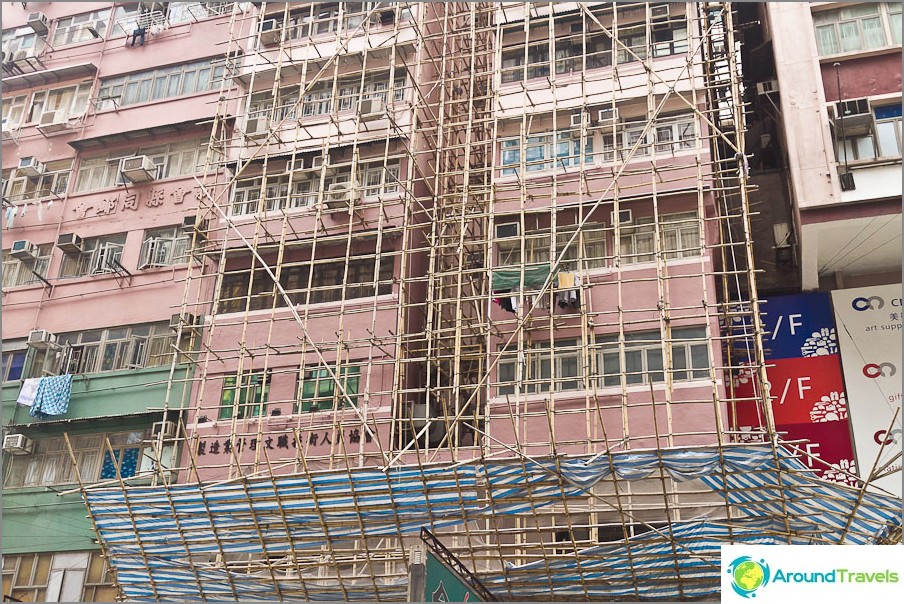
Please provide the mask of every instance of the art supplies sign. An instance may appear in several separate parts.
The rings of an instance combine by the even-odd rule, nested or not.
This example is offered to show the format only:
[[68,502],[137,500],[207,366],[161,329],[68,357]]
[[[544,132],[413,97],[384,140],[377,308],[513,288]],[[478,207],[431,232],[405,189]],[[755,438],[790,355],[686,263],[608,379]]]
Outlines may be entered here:
[[792,545],[753,546],[749,545],[727,545],[721,547],[721,602],[734,602],[752,601],[760,603],[802,601],[845,601],[849,598],[859,598],[870,601],[895,601],[899,600],[904,580],[904,547],[887,545]]
[[856,454],[861,476],[868,476],[876,462],[875,484],[901,496],[901,461],[893,459],[901,449],[902,422],[900,413],[892,425],[896,409],[900,409],[902,392],[902,287],[898,284],[892,285],[832,291],[841,359],[847,391],[848,405],[854,436]]

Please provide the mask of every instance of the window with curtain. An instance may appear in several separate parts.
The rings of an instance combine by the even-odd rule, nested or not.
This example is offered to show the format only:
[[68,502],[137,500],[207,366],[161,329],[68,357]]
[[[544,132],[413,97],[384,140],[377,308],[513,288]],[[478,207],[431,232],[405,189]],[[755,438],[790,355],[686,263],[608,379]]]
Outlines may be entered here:
[[[600,370],[600,387],[619,386],[623,374],[627,385],[637,384],[658,383],[665,381],[666,368],[663,362],[663,338],[659,331],[626,333],[623,348],[618,341],[618,336],[605,336],[598,348],[598,366]],[[677,381],[708,379],[710,363],[705,328],[701,327],[671,329],[670,349],[672,380]]]
[[116,99],[121,106],[181,96],[216,89],[219,85],[225,70],[223,62],[218,57],[204,60],[154,69],[101,80],[98,97],[105,99]]
[[823,56],[880,48],[893,44],[901,44],[901,3],[885,3],[871,2],[856,4],[837,9],[816,11],[813,16],[818,52]]
[[94,83],[87,81],[79,85],[56,89],[36,92],[33,97],[28,122],[40,122],[49,120],[46,114],[53,113],[53,122],[61,122],[73,117],[81,116],[87,109],[90,92]]
[[126,238],[126,233],[83,239],[80,253],[64,254],[60,276],[64,278],[71,277],[78,277],[116,272],[117,268],[115,263],[120,261]]
[[588,133],[584,138],[583,152],[578,128],[532,135],[522,138],[507,138],[500,142],[501,176],[520,173],[523,149],[524,168],[526,172],[537,172],[558,169],[585,164],[592,164],[594,160],[594,137]]
[[[660,216],[660,241],[664,258],[669,259],[699,256],[702,252],[699,239],[699,222],[696,212],[684,212],[682,213],[668,214]],[[650,262],[655,261],[655,225],[652,217],[635,218],[633,225],[625,225],[620,228],[620,259],[623,264]]]
[[44,163],[44,171],[39,177],[29,177],[16,170],[3,170],[3,179],[5,184],[4,193],[4,199],[14,203],[64,195],[67,188],[71,173],[72,163],[70,159]]
[[110,13],[109,9],[95,11],[72,16],[57,20],[51,40],[51,45],[56,48],[70,44],[98,39],[89,31],[90,27],[103,38],[106,34]]
[[75,192],[83,192],[113,187],[123,182],[119,169],[120,161],[123,157],[146,155],[158,166],[157,179],[171,178],[193,174],[199,171],[206,160],[208,138],[201,138],[161,145],[142,147],[135,150],[120,151],[101,156],[90,157],[82,159],[76,179]]
[[[556,235],[556,246],[552,250],[550,245],[551,235],[548,230],[544,230],[527,233],[522,237],[497,240],[498,257],[497,266],[519,266],[523,264],[549,263],[565,251],[559,269],[569,271],[598,268],[606,266],[606,235],[603,224],[587,223],[569,247],[565,247],[574,234],[577,226],[568,226],[560,227]],[[555,254],[554,258],[550,256],[551,252]]]
[[35,273],[46,279],[51,258],[53,246],[49,244],[37,245],[37,252],[32,260],[20,260],[11,256],[8,250],[3,250],[2,261],[3,278],[2,282],[4,288],[36,284],[41,282]]

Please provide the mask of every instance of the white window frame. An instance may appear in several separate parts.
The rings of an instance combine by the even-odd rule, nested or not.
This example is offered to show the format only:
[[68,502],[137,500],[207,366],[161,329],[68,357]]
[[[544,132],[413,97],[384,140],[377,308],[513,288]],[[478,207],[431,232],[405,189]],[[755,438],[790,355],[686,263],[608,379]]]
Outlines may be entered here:
[[[63,113],[55,118],[59,122],[72,118],[81,117],[86,113],[93,82],[87,81],[77,85],[36,92],[33,97],[28,122],[39,123],[44,114],[51,110]],[[66,95],[71,93],[71,98],[67,103],[63,102]],[[54,109],[49,108],[56,105]]]
[[[620,344],[618,335],[602,336],[597,347],[597,366],[599,370],[599,387],[603,388],[620,386],[623,374],[626,386],[654,383],[662,383],[666,380],[663,353],[663,337],[659,331],[625,333],[625,343]],[[671,331],[672,382],[681,382],[710,379],[710,368],[709,350],[705,327],[675,328]],[[706,359],[701,359],[700,354],[702,350]],[[684,363],[678,361],[683,355]],[[622,366],[622,355],[626,365]]]
[[42,244],[37,246],[38,253],[34,260],[19,260],[11,256],[8,250],[3,250],[3,288],[38,284],[41,280],[36,277],[34,272],[46,279],[51,259],[53,247],[51,244]]
[[[560,270],[571,271],[589,270],[607,267],[607,233],[603,223],[586,223],[579,235],[568,249],[559,266]],[[527,233],[522,237],[500,240],[496,242],[498,260],[496,266],[501,267],[512,267],[528,264],[548,263],[553,260],[550,256],[550,233],[548,228]],[[566,244],[573,236],[576,226],[559,227],[556,237],[557,245],[554,251],[556,259]],[[522,242],[527,258],[526,262],[522,262]]]
[[[901,44],[900,18],[901,10],[900,5],[895,3],[861,3],[835,9],[814,11],[813,16],[814,33],[819,55],[823,57],[884,48]],[[881,35],[881,39],[870,40],[870,35]],[[874,7],[877,9],[875,13],[864,12]],[[873,24],[872,30],[865,27],[868,22]],[[844,33],[850,34],[845,38]]]
[[52,47],[57,48],[82,42],[95,40],[94,36],[87,31],[87,27],[93,27],[101,37],[105,37],[110,19],[111,9],[101,9],[95,11],[74,15],[56,20],[54,29],[50,42]]
[[552,350],[548,341],[525,345],[523,352],[507,351],[501,356],[498,362],[496,391],[498,396],[519,394],[524,395],[548,393],[552,384],[555,392],[583,390],[585,386],[584,379],[583,347],[579,339],[564,339],[555,341]]
[[188,248],[190,241],[190,235],[180,226],[175,226],[145,231],[141,252],[140,261],[138,270],[171,266],[188,262]]
[[[699,257],[703,251],[699,245],[699,219],[695,211],[661,215],[659,220],[660,232],[660,242],[662,246],[663,258],[667,260],[676,258]],[[620,226],[619,258],[622,264],[637,264],[655,261],[655,225],[653,217],[636,218],[633,225]],[[677,245],[669,248],[668,241],[674,235]],[[694,245],[689,247],[681,244],[690,240],[694,241]]]

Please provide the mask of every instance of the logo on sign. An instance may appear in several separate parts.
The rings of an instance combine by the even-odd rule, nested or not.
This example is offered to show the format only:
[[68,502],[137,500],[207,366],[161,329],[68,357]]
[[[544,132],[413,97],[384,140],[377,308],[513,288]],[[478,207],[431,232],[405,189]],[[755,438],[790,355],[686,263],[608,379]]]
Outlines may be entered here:
[[872,363],[864,366],[862,371],[864,376],[869,378],[888,377],[896,375],[896,368],[892,363],[884,362],[883,363],[877,364]]
[[854,310],[861,311],[865,311],[871,309],[881,309],[884,307],[885,303],[884,299],[878,296],[872,296],[867,298],[859,297],[852,300],[852,306]]
[[877,431],[874,435],[874,441],[880,445],[890,445],[899,443],[901,438],[902,433],[902,429],[894,429],[890,431],[883,430]]
[[737,594],[745,598],[755,598],[755,592],[769,583],[770,577],[770,568],[763,559],[756,561],[748,556],[740,556],[732,561],[728,566],[727,572],[731,577],[732,588]]

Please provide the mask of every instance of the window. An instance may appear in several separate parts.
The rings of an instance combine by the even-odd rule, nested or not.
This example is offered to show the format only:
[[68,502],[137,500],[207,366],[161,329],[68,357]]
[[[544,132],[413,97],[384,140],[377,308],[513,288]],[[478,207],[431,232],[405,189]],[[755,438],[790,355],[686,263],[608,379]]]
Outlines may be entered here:
[[33,98],[29,117],[29,121],[47,124],[62,122],[72,117],[78,117],[84,114],[87,108],[88,101],[93,83],[88,81],[78,85],[59,89],[36,92]]
[[[618,336],[607,336],[602,339],[597,365],[601,368],[601,386],[620,386],[623,373],[626,385],[664,382],[665,377],[663,359],[663,339],[659,331],[625,334],[624,353],[624,367],[622,367]],[[677,381],[708,379],[710,365],[705,328],[682,328],[671,330],[671,348],[672,380]]]
[[[577,228],[573,226],[560,227],[556,236],[556,249],[550,250],[550,234],[548,230],[537,231],[526,233],[524,237],[499,240],[496,245],[499,251],[497,266],[519,266],[523,264],[551,263],[565,249],[565,254],[559,268],[563,270],[572,271],[604,267],[606,263],[606,236],[603,225],[588,223],[570,246],[565,248]],[[522,241],[524,253],[522,257]],[[556,256],[550,256],[551,251]]]
[[119,169],[121,158],[135,155],[147,155],[157,167],[157,179],[172,178],[196,173],[206,160],[207,139],[191,139],[182,142],[138,148],[135,152],[129,151],[121,151],[108,155],[86,158],[81,161],[76,181],[75,192],[83,192],[113,187],[123,182]]
[[110,13],[109,8],[57,20],[52,38],[51,45],[55,48],[70,44],[97,39],[89,30],[90,27],[102,37],[106,34]]
[[668,118],[657,122],[655,129],[656,154],[667,153],[673,153],[677,151],[694,149],[696,144],[695,121],[692,114],[675,118]]
[[71,173],[72,160],[61,160],[44,164],[44,173],[37,177],[29,177],[17,170],[7,170],[2,173],[5,185],[4,194],[5,199],[14,203],[39,199],[62,196],[66,191]]
[[891,44],[901,44],[901,5],[897,3],[861,3],[833,10],[813,12],[813,18],[819,55],[824,56],[880,48]]
[[[695,212],[685,212],[660,216],[660,241],[665,259],[699,256],[701,252],[699,237],[699,222]],[[652,217],[636,218],[633,226],[621,226],[620,253],[622,263],[629,264],[655,261],[655,227]]]
[[138,268],[142,269],[168,266],[188,262],[188,247],[190,240],[189,234],[179,226],[165,228],[146,231],[142,247],[140,260]]
[[16,60],[16,56],[19,51],[24,51],[30,56],[34,56],[38,43],[38,36],[29,26],[7,30],[2,31],[2,51],[4,54],[4,62]]
[[172,347],[175,337],[167,322],[161,322],[75,332],[58,335],[59,348],[51,351],[35,350],[31,371],[33,377],[61,374],[85,374],[168,365],[172,357]]
[[2,367],[0,367],[0,376],[3,382],[10,381],[14,381],[22,379],[24,367],[27,355],[27,350],[11,350],[2,352]]
[[150,13],[137,4],[116,7],[114,14],[114,25],[111,36],[119,36],[129,34],[141,24],[147,27],[154,24],[171,26],[217,15],[228,14],[232,8],[232,2],[170,2],[159,4],[155,12]]
[[28,95],[21,95],[5,99],[2,105],[2,117],[4,126],[4,130],[13,130],[22,124],[28,99]]
[[549,392],[552,384],[555,391],[581,390],[584,386],[583,378],[583,348],[578,340],[557,340],[551,350],[549,341],[536,343],[526,346],[523,354],[511,351],[505,352],[498,364],[498,382],[497,391],[498,395],[515,394],[516,388],[520,388],[520,394],[532,394]]
[[3,563],[2,578],[4,599],[9,596],[19,601],[31,601],[38,602],[47,600],[46,594],[53,554],[30,554],[18,556],[3,556]]
[[[283,265],[280,275],[280,282],[293,304],[313,304],[391,294],[393,279],[393,258],[385,257],[378,263],[375,258],[352,258],[346,263],[344,258],[330,258],[316,261],[312,264],[294,265]],[[263,269],[257,268],[252,278],[250,270],[242,270],[226,273],[223,278],[218,313],[243,312],[248,304],[250,310],[268,309],[273,307],[275,295],[276,307],[284,306],[283,297],[276,294],[272,280]],[[375,267],[378,273],[378,284],[374,285]],[[309,268],[313,268],[313,276],[309,279]]]
[[64,254],[61,272],[61,277],[77,277],[115,272],[119,270],[117,264],[121,261],[122,251],[126,238],[126,233],[87,239],[82,242],[82,252],[78,254]]
[[40,279],[36,275],[46,278],[50,262],[53,246],[49,244],[37,245],[37,252],[33,260],[19,260],[11,256],[7,250],[3,250],[3,288],[28,285],[39,283]]
[[[387,2],[380,3],[380,8],[372,13],[370,20],[365,21],[364,17],[378,3],[372,2],[345,2],[343,8],[343,16],[341,20],[339,3],[308,3],[302,8],[292,10],[286,24],[287,40],[298,40],[313,36],[334,33],[341,26],[344,31],[349,32],[389,26],[395,22],[395,3]],[[278,29],[283,27],[283,13],[281,9],[278,13],[268,15],[264,18],[276,20]],[[400,21],[410,21],[412,17],[409,8],[401,8]]]
[[234,376],[225,376],[219,411],[219,419],[246,418],[265,415],[269,389],[269,376],[261,372],[243,374],[240,381]]
[[164,67],[101,80],[98,97],[108,99],[118,99],[120,106],[146,102],[212,90],[218,87],[224,72],[224,64],[218,59],[208,59],[200,61]]
[[120,593],[115,586],[114,576],[104,557],[97,551],[89,553],[89,560],[83,588],[81,602],[114,602]]
[[[264,196],[262,210],[266,212],[315,206],[319,198],[321,186],[321,172],[319,168],[311,170],[302,170],[267,178],[265,187],[263,178],[238,179],[229,212],[234,216],[255,214],[259,212],[262,192]],[[399,193],[400,160],[389,159],[385,165],[382,161],[361,162],[355,167],[357,187],[365,198]],[[322,188],[325,194],[333,183],[347,183],[351,181],[353,166],[335,167],[335,174],[323,180]]]
[[897,105],[874,107],[876,139],[880,157],[900,157],[902,153],[902,105]]
[[[391,90],[393,102],[400,102],[404,100],[406,91],[406,74],[397,69],[395,80],[390,80],[390,72],[386,72],[366,78],[362,87],[359,79],[344,79],[337,82],[327,81],[318,84],[304,95],[302,107],[302,116],[307,117],[330,114],[334,111],[356,111],[360,100],[374,98],[380,99],[385,103],[389,103],[389,95]],[[333,95],[334,83],[338,94]],[[335,97],[338,101],[334,107],[333,101]]]
[[522,146],[524,151],[524,163],[526,172],[544,171],[580,165],[583,157],[583,163],[588,164],[593,163],[593,136],[586,136],[582,152],[580,130],[576,129],[528,136],[524,139],[520,138],[504,139],[501,144],[502,175],[519,174],[522,160],[521,155]]
[[[109,434],[70,435],[70,441],[82,481],[91,482],[115,477],[118,468],[123,478],[132,477],[137,473],[142,445],[145,435],[144,430]],[[65,440],[61,437],[36,439],[34,452],[27,456],[9,456],[7,470],[4,474],[4,488],[13,488],[74,484],[77,479]],[[104,440],[106,435],[117,458],[115,463],[107,450]]]
[[340,368],[332,368],[335,374],[342,384],[342,389],[336,387],[336,381],[331,377],[328,369],[322,368],[304,369],[303,378],[298,382],[297,395],[297,412],[304,413],[345,408],[348,404],[348,398],[357,405],[360,380],[360,366],[344,366]]

